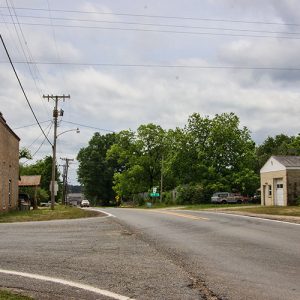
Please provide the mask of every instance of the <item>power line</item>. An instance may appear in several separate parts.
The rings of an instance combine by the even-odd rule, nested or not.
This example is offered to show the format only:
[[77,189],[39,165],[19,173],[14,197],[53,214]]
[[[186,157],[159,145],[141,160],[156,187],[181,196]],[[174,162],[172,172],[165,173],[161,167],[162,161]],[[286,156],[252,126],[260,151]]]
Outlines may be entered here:
[[[130,25],[153,26],[159,27],[182,28],[195,29],[216,30],[231,31],[244,32],[263,33],[278,34],[299,35],[300,33],[300,32],[275,31],[265,30],[260,30],[242,29],[214,27],[200,26],[179,25],[173,24],[148,23],[135,22],[117,21],[96,20],[88,19],[67,18],[61,17],[52,17],[28,15],[18,15],[18,17],[22,18],[43,19],[58,20],[65,21],[88,22],[98,23],[119,24]],[[9,16],[4,14],[3,14],[3,16]],[[53,25],[52,22],[51,25]]]
[[[265,25],[272,25],[293,26],[300,26],[300,24],[294,23],[277,22],[271,21],[244,20],[232,19],[205,18],[195,17],[174,16],[166,15],[158,15],[142,14],[122,13],[102,12],[88,11],[72,10],[54,9],[50,10],[54,12],[65,13],[76,13],[83,14],[106,15],[123,16],[149,18],[172,19],[180,20],[203,21],[223,22],[234,23],[254,24]],[[49,11],[49,9],[41,8],[19,7],[15,9],[21,10],[38,11]],[[5,9],[8,7],[0,6],[0,7]]]
[[91,129],[95,129],[100,131],[104,131],[113,133],[116,132],[111,130],[100,128],[99,128],[87,125],[77,123],[68,121],[64,121],[64,119],[62,122],[71,124],[80,126],[81,127],[89,128]]
[[[55,65],[78,66],[93,66],[110,67],[133,68],[162,68],[195,69],[221,69],[244,70],[259,70],[266,71],[264,70],[277,71],[300,71],[300,67],[274,67],[268,66],[264,67],[256,66],[250,67],[252,66],[242,66],[216,65],[214,66],[210,65],[206,66],[202,65],[182,65],[160,64],[129,64],[107,63],[103,63],[81,62],[49,62],[35,61],[34,63],[39,65]],[[21,61],[15,61],[14,64],[24,64],[27,62]],[[0,60],[0,63],[7,63],[5,62]]]
[[[34,126],[39,125],[37,123],[33,123],[33,124],[24,125],[16,128],[13,128],[13,130],[17,130],[25,128]],[[47,121],[38,122],[41,124],[53,121],[51,120],[45,120]]]
[[[16,21],[24,43],[27,50],[27,54],[24,48],[15,23],[13,16],[11,12],[10,7],[8,4],[8,0],[6,0],[7,5],[9,13],[8,17],[10,16],[16,32],[22,51],[28,66],[29,71],[32,78],[34,82],[37,92],[38,93],[40,97],[43,93],[41,88],[39,87],[38,86],[36,78],[38,78],[38,75],[42,80],[42,77],[40,73],[36,64],[30,64],[29,65],[29,61],[33,61],[33,57],[30,50],[26,39],[24,34],[20,23],[14,6],[13,1],[11,1],[12,10],[13,10]],[[45,107],[46,107],[44,103],[43,101],[44,108]],[[33,67],[31,70],[31,66],[32,65]],[[34,73],[36,74],[34,76],[33,72]],[[4,22],[7,23],[8,25],[8,22]]]
[[[35,144],[35,142],[42,136],[42,132],[30,145],[25,147],[25,148],[30,149],[33,144]],[[52,127],[52,122],[50,122],[45,129],[46,131],[50,125],[50,128]],[[47,133],[48,136],[51,129],[48,130],[50,131]]]
[[59,24],[55,24],[49,25],[51,24],[37,23],[31,23],[23,22],[19,24],[33,26],[55,27],[70,28],[89,29],[110,30],[129,31],[144,32],[168,33],[177,34],[199,35],[203,36],[207,35],[216,36],[241,37],[262,38],[288,39],[289,40],[299,40],[300,37],[282,36],[259,35],[251,34],[240,34],[226,33],[200,32],[190,31],[168,30],[151,29],[139,28],[129,28],[113,27],[91,26],[71,25]]
[[17,79],[24,96],[31,111],[36,121],[40,128],[43,133],[43,134],[51,146],[52,146],[52,144],[45,133],[40,124],[37,118],[29,101],[24,89],[17,73],[13,63],[11,59],[5,44],[1,34],[0,33],[0,38],[6,53],[12,68],[13,68],[14,73]]
[[[31,159],[36,155],[44,144],[46,140],[47,139],[49,139],[46,137],[48,136],[51,130],[53,123],[51,123],[51,125],[47,133],[47,134],[38,148],[31,156]],[[24,163],[24,164],[30,160],[28,158]]]
[[[8,4],[8,0],[6,0],[7,5],[9,13],[9,17],[10,16],[12,20],[12,24],[13,24],[19,41],[23,54],[27,62],[31,60],[27,58],[27,55],[24,48],[15,22],[10,8]],[[30,53],[24,34],[17,17],[16,12],[15,14],[15,18],[16,18],[19,29],[24,42],[27,47],[28,51],[28,55],[30,59]],[[33,79],[35,83],[36,88],[38,89],[37,86],[34,76],[29,64],[28,65],[28,66],[31,76]],[[14,11],[15,12],[14,8],[12,6],[12,8]],[[6,22],[7,24],[10,22]]]

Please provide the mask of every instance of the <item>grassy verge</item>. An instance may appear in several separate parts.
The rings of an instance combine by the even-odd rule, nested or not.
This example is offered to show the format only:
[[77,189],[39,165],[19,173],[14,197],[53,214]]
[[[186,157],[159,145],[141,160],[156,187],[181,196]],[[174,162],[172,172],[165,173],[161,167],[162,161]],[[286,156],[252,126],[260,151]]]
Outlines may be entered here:
[[2,290],[0,290],[0,299],[11,300],[32,300],[33,298],[26,296],[16,294],[8,291]]
[[243,208],[248,207],[255,206],[255,204],[214,204],[208,203],[206,204],[200,204],[190,205],[184,206],[184,209],[192,210],[196,210],[215,209],[228,209],[235,208],[233,209],[239,208]]
[[149,207],[145,204],[141,206],[126,205],[120,206],[123,208],[136,208],[145,209],[145,208],[149,209],[170,208],[177,209],[175,208],[182,209],[193,210],[214,209],[224,209],[229,208],[227,209],[234,208],[254,206],[258,204],[209,204],[211,203],[203,204],[183,205],[170,205],[163,203],[155,203],[150,207]]
[[64,219],[73,219],[80,218],[93,217],[101,214],[95,211],[83,210],[79,208],[73,207],[68,207],[57,205],[53,211],[49,208],[41,208],[37,210],[23,211],[14,211],[6,213],[0,213],[0,223],[13,222],[41,221],[51,220]]
[[293,206],[281,207],[275,206],[272,206],[268,207],[246,207],[242,208],[242,207],[238,209],[234,209],[234,211],[247,212],[247,213],[264,214],[270,215],[287,216],[293,216],[300,217],[300,206]]

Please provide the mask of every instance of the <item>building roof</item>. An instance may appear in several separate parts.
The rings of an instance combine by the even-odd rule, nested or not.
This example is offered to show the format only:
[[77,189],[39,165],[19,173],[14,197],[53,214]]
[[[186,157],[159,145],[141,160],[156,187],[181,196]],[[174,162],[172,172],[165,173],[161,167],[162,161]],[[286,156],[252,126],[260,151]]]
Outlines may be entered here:
[[300,156],[271,156],[275,159],[280,163],[286,167],[300,167]]
[[40,184],[41,179],[41,175],[35,175],[31,176],[20,176],[21,178],[21,180],[19,180],[19,186],[39,186]]
[[19,141],[20,141],[20,139],[14,132],[7,124],[6,121],[3,116],[1,112],[0,113],[0,123],[4,125],[13,136]]

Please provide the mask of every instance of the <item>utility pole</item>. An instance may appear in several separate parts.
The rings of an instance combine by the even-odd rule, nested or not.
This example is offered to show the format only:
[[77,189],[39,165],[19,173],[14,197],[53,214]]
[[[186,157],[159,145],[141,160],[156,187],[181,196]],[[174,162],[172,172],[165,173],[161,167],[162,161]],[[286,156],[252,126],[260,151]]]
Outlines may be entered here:
[[163,166],[164,168],[163,164],[164,160],[164,156],[162,154],[161,163],[161,171],[160,186],[160,203],[162,203],[162,199],[163,187]]
[[66,158],[60,158],[65,161],[64,170],[64,175],[63,180],[64,178],[63,191],[62,200],[62,204],[66,204],[67,195],[68,179],[68,172],[69,166],[71,161],[74,161],[74,159]]
[[64,190],[66,179],[66,165],[62,165],[63,169],[63,176],[62,174],[63,178],[63,184],[62,199],[62,204],[64,204],[64,201],[65,197],[64,199],[65,192],[65,188]]
[[52,170],[51,191],[51,209],[54,210],[55,200],[55,181],[56,173],[55,175],[56,167],[56,149],[57,129],[57,122],[58,116],[62,116],[63,114],[63,110],[58,111],[58,101],[61,100],[65,101],[65,99],[70,99],[70,95],[67,96],[65,95],[60,96],[56,95],[57,96],[51,95],[43,95],[43,98],[45,98],[49,101],[50,99],[54,100],[55,105],[54,108],[53,112],[54,130],[54,137],[52,149],[53,154],[52,159]]

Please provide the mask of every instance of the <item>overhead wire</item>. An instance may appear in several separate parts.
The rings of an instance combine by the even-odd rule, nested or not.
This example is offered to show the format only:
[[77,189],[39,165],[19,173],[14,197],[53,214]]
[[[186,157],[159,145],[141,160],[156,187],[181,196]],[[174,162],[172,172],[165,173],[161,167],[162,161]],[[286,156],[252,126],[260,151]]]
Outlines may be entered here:
[[34,111],[32,107],[25,91],[17,73],[15,68],[8,51],[4,41],[1,34],[0,33],[0,38],[11,66],[13,70],[18,82],[21,89],[28,105],[40,129],[47,140],[51,146],[53,146],[48,137],[45,133],[40,124]]
[[71,124],[80,126],[81,127],[89,128],[91,129],[95,129],[100,131],[104,131],[113,133],[116,132],[108,129],[106,129],[100,128],[87,125],[77,123],[69,121],[62,120],[62,122]]
[[[25,128],[34,126],[39,125],[37,123],[33,123],[33,124],[24,125],[19,127],[13,128],[13,130],[17,130]],[[45,121],[40,121],[39,123],[41,124],[46,123],[51,121],[53,120],[47,120]]]
[[[25,148],[30,149],[31,147],[43,134],[41,133],[30,145],[25,147]],[[47,130],[49,126],[50,126],[54,125],[51,123],[53,123],[51,119],[49,123],[47,126],[44,130]]]
[[[37,80],[40,77],[42,80],[42,77],[36,64],[32,63],[34,60],[30,50],[26,39],[17,15],[16,11],[14,7],[13,0],[11,0],[11,8],[14,13],[14,16],[16,20],[16,23],[14,20],[13,15],[8,4],[8,0],[6,0],[6,1],[10,15],[11,18],[14,25],[15,30],[24,56],[27,63],[30,75],[34,82],[35,87],[40,98],[43,94],[41,87],[38,85]],[[43,100],[43,105],[48,113],[49,113],[49,109],[48,109]],[[26,48],[27,52],[25,51],[24,46],[23,48],[23,42]],[[19,31],[18,30],[16,24],[18,25]],[[23,41],[21,41],[21,36],[23,40]],[[20,31],[20,36],[19,34]],[[30,64],[28,63],[31,62]]]
[[[47,1],[47,5],[49,10],[48,12],[49,14],[50,26],[52,30],[52,38],[53,36],[54,45],[57,57],[58,60],[61,61],[61,57],[60,52],[58,47],[57,42],[56,34],[53,22],[53,19],[51,11],[50,4],[49,0],[45,0]],[[64,77],[62,73],[64,72],[60,72],[62,80],[63,80],[65,85],[66,85],[66,82]]]
[[[44,144],[46,140],[47,139],[49,139],[46,137],[48,136],[52,128],[53,122],[51,122],[51,125],[47,133],[47,134],[38,148],[31,156],[31,159],[36,155]],[[30,160],[28,158],[24,163],[24,164]]]
[[108,30],[129,31],[144,32],[166,33],[179,34],[195,35],[204,36],[206,35],[211,36],[217,36],[240,37],[263,38],[283,39],[292,40],[299,40],[300,37],[288,36],[276,36],[266,35],[244,34],[225,33],[211,32],[202,32],[190,31],[168,30],[151,29],[141,28],[130,28],[114,27],[92,26],[71,25],[61,24],[51,24],[53,25],[42,23],[36,23],[20,22],[20,24],[30,26],[42,26],[46,27],[53,26],[55,27],[70,28],[89,29]]
[[50,17],[45,16],[23,15],[17,15],[21,18],[42,19],[46,19],[62,21],[66,21],[87,22],[97,23],[120,24],[129,25],[152,26],[159,27],[180,28],[197,29],[214,30],[231,31],[244,32],[263,33],[278,34],[299,35],[300,32],[277,31],[263,30],[244,29],[238,28],[225,28],[219,27],[197,26],[184,25],[172,24],[150,23],[120,21],[96,20],[88,19],[69,18],[61,17],[54,17],[50,15]]
[[[300,71],[300,67],[282,67],[260,66],[251,66],[217,65],[187,65],[181,64],[183,65],[161,64],[130,64],[108,63],[104,63],[82,62],[51,62],[35,61],[36,64],[41,65],[58,65],[60,64],[70,66],[94,66],[109,67],[132,68],[161,68],[196,69],[221,69],[244,70],[262,70],[262,71],[266,70],[277,71]],[[24,64],[27,62],[21,61],[15,61],[14,64]],[[0,64],[6,63],[8,62],[0,61]]]
[[[181,20],[204,21],[220,22],[237,23],[251,24],[270,25],[294,26],[300,27],[300,24],[296,23],[277,22],[273,21],[265,21],[251,20],[229,19],[207,18],[184,16],[157,15],[145,14],[122,13],[116,12],[111,12],[87,11],[77,10],[55,9],[50,10],[54,12],[65,13],[76,13],[83,14],[106,15],[122,16],[131,17],[151,18],[172,19]],[[48,9],[44,8],[22,7],[15,8],[19,10],[40,11],[48,11]],[[0,6],[0,8],[8,8],[4,6]]]

